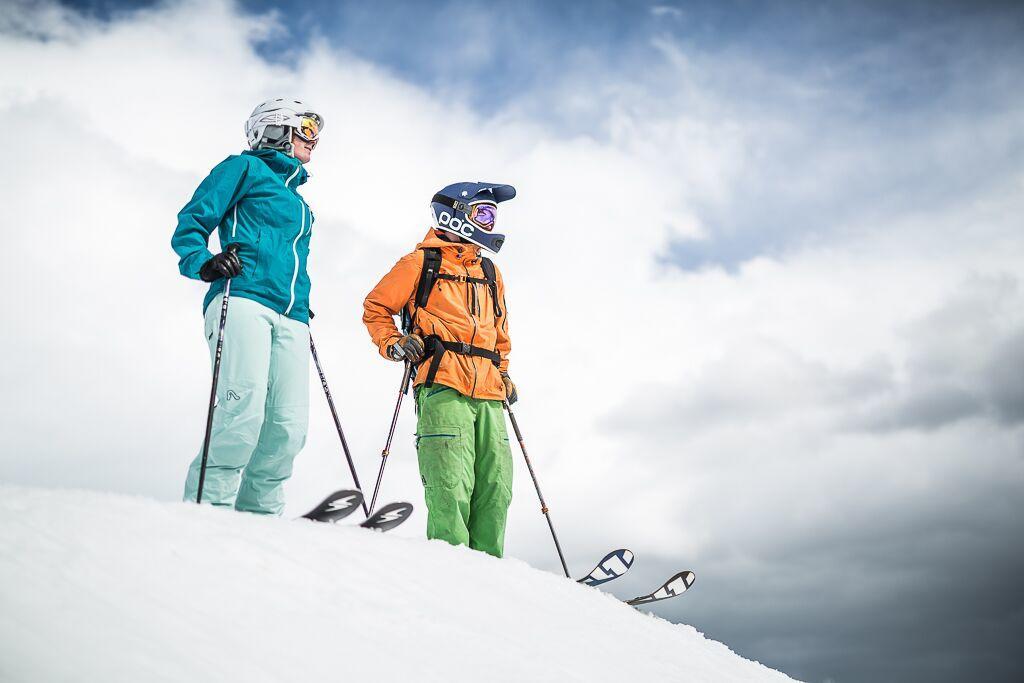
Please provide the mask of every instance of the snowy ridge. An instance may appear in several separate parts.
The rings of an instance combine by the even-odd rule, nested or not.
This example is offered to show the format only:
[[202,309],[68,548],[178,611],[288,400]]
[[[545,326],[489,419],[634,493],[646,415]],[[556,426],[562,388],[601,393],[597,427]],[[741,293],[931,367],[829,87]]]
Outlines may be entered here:
[[375,682],[466,681],[789,681],[785,675],[744,659],[688,626],[674,625],[624,605],[612,597],[510,559],[500,560],[442,543],[391,537],[355,528],[253,516],[186,504],[172,504],[111,494],[28,489],[0,485],[0,682],[94,681],[371,681]]

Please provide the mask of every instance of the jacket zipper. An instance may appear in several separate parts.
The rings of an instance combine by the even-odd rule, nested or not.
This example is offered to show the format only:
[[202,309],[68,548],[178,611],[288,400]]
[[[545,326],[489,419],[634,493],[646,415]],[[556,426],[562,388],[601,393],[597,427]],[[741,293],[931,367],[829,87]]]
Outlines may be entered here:
[[[472,346],[476,336],[478,329],[477,321],[472,307],[467,300],[467,309],[473,324],[473,333],[468,345]],[[468,356],[470,362],[473,368],[473,385],[471,391],[471,398],[475,398],[475,393],[478,377],[478,372],[477,368],[476,357],[472,356]],[[470,282],[468,278],[470,277],[468,267],[464,262],[463,267],[466,273],[467,294],[471,291],[475,300],[475,283]]]
[[287,316],[291,311],[295,302],[295,289],[299,267],[299,258],[297,252],[297,243],[304,233],[306,225],[306,210],[305,203],[298,197],[300,204],[301,220],[300,231],[293,242],[294,269],[290,287],[290,302],[284,313]]

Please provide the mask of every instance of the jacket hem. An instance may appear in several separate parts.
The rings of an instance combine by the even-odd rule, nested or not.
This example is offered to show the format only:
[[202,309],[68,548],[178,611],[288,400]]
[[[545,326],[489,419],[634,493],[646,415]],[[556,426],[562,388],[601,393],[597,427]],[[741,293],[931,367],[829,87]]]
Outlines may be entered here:
[[[265,306],[276,313],[305,324],[308,325],[309,321],[308,314],[302,315],[302,311],[296,312],[293,307],[291,312],[287,314],[284,312],[286,308],[278,303],[254,293],[242,290],[232,290],[231,297],[243,298],[251,300]],[[217,290],[212,290],[208,293],[204,302],[203,311],[204,317],[208,307],[217,296],[223,293],[224,289],[222,287]]]

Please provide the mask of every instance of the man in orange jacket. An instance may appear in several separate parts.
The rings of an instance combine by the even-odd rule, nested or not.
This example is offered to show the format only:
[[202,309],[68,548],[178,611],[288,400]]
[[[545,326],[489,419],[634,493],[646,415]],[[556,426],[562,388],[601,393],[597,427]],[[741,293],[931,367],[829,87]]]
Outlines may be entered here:
[[[508,374],[510,342],[502,276],[480,250],[499,251],[505,236],[493,232],[498,203],[515,197],[515,189],[508,185],[464,182],[447,186],[431,198],[434,225],[414,251],[401,258],[365,299],[363,321],[384,358],[416,364],[417,452],[428,512],[427,535],[501,557],[512,482],[512,460],[501,402],[515,403],[518,394]],[[402,315],[404,331],[400,331],[393,320]]]

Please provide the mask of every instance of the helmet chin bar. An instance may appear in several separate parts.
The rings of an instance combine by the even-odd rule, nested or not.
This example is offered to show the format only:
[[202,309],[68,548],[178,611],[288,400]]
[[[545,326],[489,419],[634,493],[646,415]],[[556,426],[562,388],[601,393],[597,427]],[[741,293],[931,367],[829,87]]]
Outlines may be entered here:
[[291,141],[291,128],[288,126],[267,126],[264,131],[263,135],[260,139],[257,149],[274,149],[282,152],[290,156],[294,157],[294,147]]

